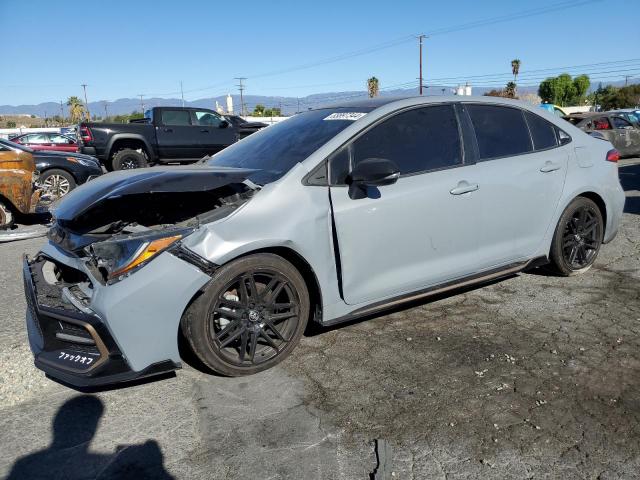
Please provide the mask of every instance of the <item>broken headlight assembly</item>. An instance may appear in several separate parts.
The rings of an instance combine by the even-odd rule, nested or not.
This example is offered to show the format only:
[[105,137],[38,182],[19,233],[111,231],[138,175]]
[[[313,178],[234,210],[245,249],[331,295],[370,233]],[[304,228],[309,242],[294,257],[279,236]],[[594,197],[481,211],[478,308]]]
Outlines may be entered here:
[[107,284],[113,284],[125,278],[145,265],[159,254],[165,251],[193,232],[194,228],[172,228],[159,231],[150,231],[127,235],[120,237],[113,237],[108,240],[94,243],[84,249],[90,257],[91,267],[98,270]]

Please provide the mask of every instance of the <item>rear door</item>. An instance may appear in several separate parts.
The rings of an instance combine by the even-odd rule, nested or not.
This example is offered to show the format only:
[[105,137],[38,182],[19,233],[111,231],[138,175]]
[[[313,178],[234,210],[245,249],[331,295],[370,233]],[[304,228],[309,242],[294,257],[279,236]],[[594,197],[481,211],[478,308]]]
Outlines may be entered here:
[[173,109],[169,108],[162,108],[160,112],[159,118],[155,119],[156,123],[156,135],[159,157],[162,159],[197,159],[202,157],[202,148],[198,141],[198,127],[192,124],[191,115],[191,110],[177,108]]
[[528,111],[508,106],[470,103],[465,105],[477,140],[479,155],[474,180],[479,186],[475,199],[474,209],[481,226],[478,232],[478,261],[483,269],[497,267],[531,258],[539,248],[548,228],[553,228],[552,221],[563,188],[571,146],[560,146],[556,127],[545,119]]
[[236,131],[231,123],[223,119],[220,115],[213,111],[209,110],[194,110],[192,113],[192,123],[197,127],[197,134],[198,142],[202,150],[202,156],[214,154],[226,147],[237,141]]
[[[393,115],[370,128],[333,155],[329,160],[330,195],[341,263],[341,275],[344,300],[352,305],[411,292],[471,273],[475,270],[475,263],[478,222],[471,210],[474,200],[473,186],[469,182],[474,165],[465,165],[457,116],[451,103],[410,109]],[[353,166],[366,158],[383,158],[393,161],[400,168],[401,176],[395,184],[367,189],[365,198],[352,198],[345,179]]]

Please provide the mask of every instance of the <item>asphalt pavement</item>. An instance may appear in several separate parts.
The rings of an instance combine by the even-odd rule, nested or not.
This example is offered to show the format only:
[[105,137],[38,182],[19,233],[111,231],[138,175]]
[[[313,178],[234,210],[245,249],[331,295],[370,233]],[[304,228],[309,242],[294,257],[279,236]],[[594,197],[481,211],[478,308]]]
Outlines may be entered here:
[[620,164],[620,178],[628,196],[621,230],[615,240],[602,248],[595,266],[584,275],[562,279],[537,270],[344,326],[310,331],[292,355],[280,366],[251,377],[231,379],[211,375],[187,363],[178,373],[132,386],[89,394],[77,392],[46,378],[33,364],[26,338],[20,259],[23,253],[35,253],[45,239],[37,238],[0,244],[2,308],[0,318],[0,476],[14,479],[147,478],[203,479],[236,478],[286,479],[441,478],[640,478],[640,161],[628,160]]

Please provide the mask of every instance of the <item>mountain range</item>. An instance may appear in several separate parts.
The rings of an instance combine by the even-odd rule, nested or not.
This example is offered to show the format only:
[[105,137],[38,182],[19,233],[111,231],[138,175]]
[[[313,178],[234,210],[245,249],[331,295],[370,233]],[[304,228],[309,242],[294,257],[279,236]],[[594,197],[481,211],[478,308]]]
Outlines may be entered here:
[[[368,94],[364,91],[345,91],[341,92],[330,92],[314,94],[303,97],[244,95],[244,102],[248,111],[252,111],[258,103],[268,108],[275,107],[280,107],[283,114],[288,115],[325,104],[337,103],[341,100],[363,98]],[[35,115],[40,117],[60,115],[60,102],[45,102],[34,105],[0,105],[0,115]],[[141,103],[139,98],[122,98],[117,100],[106,102],[108,115],[112,116],[130,113],[141,110]],[[206,108],[215,108],[217,102],[226,109],[226,95],[216,97],[207,97],[184,102],[184,106]],[[182,100],[178,98],[154,98],[143,98],[144,109],[156,106],[182,106]],[[384,90],[379,93],[384,96],[412,96],[417,95],[416,87],[409,89]],[[93,116],[105,117],[105,101],[89,102],[89,110]],[[426,88],[425,95],[431,95],[450,94],[452,89]],[[473,95],[481,95],[496,87],[473,86]],[[537,93],[537,87],[525,86],[518,89],[519,94]],[[234,109],[237,113],[240,109],[240,95],[232,94]],[[612,82],[607,84],[618,86],[624,85],[624,82]],[[65,116],[68,115],[68,107],[64,105]]]

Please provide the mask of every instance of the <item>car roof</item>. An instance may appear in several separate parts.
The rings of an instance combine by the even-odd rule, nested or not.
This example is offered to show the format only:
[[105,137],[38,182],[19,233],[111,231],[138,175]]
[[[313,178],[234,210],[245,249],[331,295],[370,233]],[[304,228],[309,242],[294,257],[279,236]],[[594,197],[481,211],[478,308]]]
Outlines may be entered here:
[[501,104],[515,106],[525,106],[532,109],[532,105],[519,100],[499,97],[485,96],[469,96],[447,95],[424,95],[422,96],[384,96],[373,98],[355,99],[329,103],[312,109],[313,110],[336,108],[363,108],[376,109],[383,106],[395,103],[420,105],[424,104],[450,102],[469,102],[491,104]]

